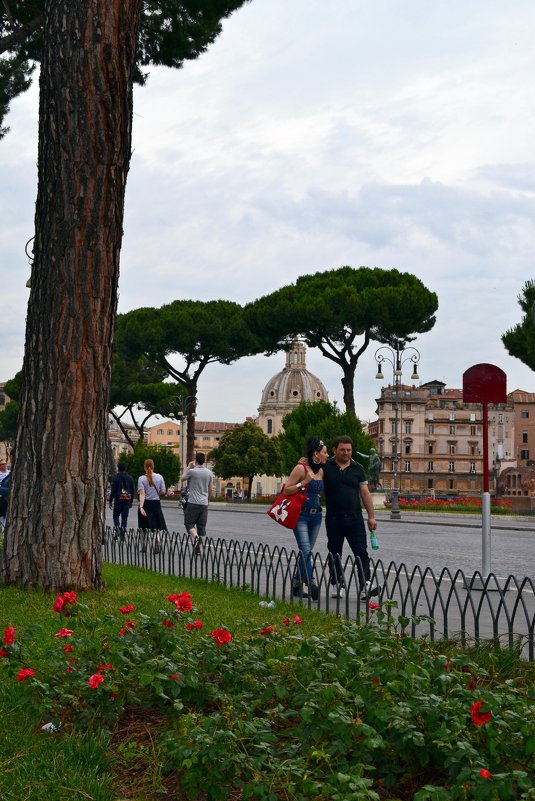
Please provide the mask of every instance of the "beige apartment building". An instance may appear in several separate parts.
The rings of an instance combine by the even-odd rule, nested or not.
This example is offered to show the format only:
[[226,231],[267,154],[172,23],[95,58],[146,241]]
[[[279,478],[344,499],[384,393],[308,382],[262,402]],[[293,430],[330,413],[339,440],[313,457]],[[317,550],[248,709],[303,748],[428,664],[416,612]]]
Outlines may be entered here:
[[[447,389],[443,382],[432,381],[418,386],[404,384],[384,387],[378,400],[378,420],[369,425],[370,434],[375,439],[382,462],[381,483],[385,489],[391,489],[397,459],[398,487],[402,493],[478,496],[483,490],[483,442],[482,409],[480,405],[464,403],[461,389]],[[489,408],[489,480],[491,493],[498,490],[500,472],[515,463],[515,403],[511,398],[507,404]]]

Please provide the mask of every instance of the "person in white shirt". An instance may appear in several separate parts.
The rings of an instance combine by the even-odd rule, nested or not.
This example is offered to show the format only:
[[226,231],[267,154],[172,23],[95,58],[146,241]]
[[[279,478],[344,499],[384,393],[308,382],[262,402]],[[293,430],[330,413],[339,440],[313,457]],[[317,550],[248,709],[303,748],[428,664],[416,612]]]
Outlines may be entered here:
[[139,506],[138,518],[139,528],[159,531],[163,530],[168,531],[167,526],[163,514],[160,501],[160,497],[166,494],[166,487],[163,477],[159,474],[154,472],[154,463],[152,459],[146,459],[144,463],[145,474],[139,477],[138,482]]

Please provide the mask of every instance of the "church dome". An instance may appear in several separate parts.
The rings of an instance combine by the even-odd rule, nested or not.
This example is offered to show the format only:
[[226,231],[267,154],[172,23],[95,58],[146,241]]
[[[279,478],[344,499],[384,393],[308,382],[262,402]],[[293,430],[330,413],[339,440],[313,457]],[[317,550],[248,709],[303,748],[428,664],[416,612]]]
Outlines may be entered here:
[[328,393],[321,380],[306,369],[306,347],[302,342],[294,341],[286,355],[286,362],[285,367],[268,381],[262,393],[261,403],[258,408],[259,414],[259,424],[267,434],[277,434],[282,428],[282,417],[293,410],[301,401],[316,402],[321,400],[328,401]]

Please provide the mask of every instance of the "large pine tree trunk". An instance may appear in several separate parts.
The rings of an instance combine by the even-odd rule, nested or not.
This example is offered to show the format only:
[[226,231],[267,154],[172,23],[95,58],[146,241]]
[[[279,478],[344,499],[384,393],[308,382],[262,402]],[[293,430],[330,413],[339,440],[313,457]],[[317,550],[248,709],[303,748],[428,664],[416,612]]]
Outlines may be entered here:
[[38,184],[35,220],[34,258],[27,322],[19,430],[17,438],[9,522],[3,553],[4,582],[50,589],[93,589],[102,587],[102,540],[107,475],[107,412],[126,180],[131,151],[132,79],[142,0],[45,0],[44,53],[40,81]]

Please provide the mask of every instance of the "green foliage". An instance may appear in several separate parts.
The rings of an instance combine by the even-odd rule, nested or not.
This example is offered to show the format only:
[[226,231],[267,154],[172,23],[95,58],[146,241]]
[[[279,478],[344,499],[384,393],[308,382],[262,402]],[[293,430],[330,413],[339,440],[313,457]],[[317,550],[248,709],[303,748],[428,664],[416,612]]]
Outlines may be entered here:
[[246,422],[224,433],[217,448],[211,451],[207,458],[215,462],[214,473],[225,480],[238,475],[247,478],[251,489],[254,476],[264,474],[270,476],[281,475],[281,466],[279,449],[277,440],[265,434],[257,425],[250,421]]
[[[313,629],[314,614],[300,616],[263,608],[260,624],[254,598],[255,618],[224,619],[220,608],[207,610],[199,584],[199,607],[188,591],[175,592],[145,606],[140,584],[114,611],[99,615],[99,598],[92,596],[91,605],[70,599],[58,612],[49,613],[57,622],[16,631],[0,662],[1,686],[11,688],[19,714],[36,726],[45,720],[61,724],[59,744],[79,734],[114,729],[127,711],[158,722],[150,732],[163,777],[173,774],[186,798],[224,801],[238,792],[243,800],[292,801],[377,801],[382,798],[454,801],[526,801],[535,797],[535,761],[533,667],[519,661],[514,676],[500,674],[498,663],[447,644],[432,644],[403,636],[408,619],[394,616],[395,603],[373,612],[367,624],[333,621],[323,634]],[[123,768],[136,765],[145,747],[134,735],[122,745]],[[21,667],[33,669],[36,673],[16,682]],[[205,625],[208,614],[218,622]]]
[[[150,64],[180,68],[186,60],[195,59],[213,43],[222,30],[221,21],[243,5],[247,0],[155,0],[144,0],[139,30],[135,81],[144,84],[148,75],[141,69]],[[29,87],[33,66],[28,61],[40,61],[42,48],[42,33],[45,0],[24,0],[24,2],[12,2],[0,4],[0,53],[10,50],[16,55],[0,59],[0,126],[12,99]],[[1,42],[4,37],[9,39],[9,46]]]
[[120,454],[119,461],[125,462],[127,471],[133,478],[135,486],[137,487],[137,479],[144,474],[143,464],[146,459],[153,459],[155,466],[155,472],[160,473],[163,477],[167,488],[178,483],[180,477],[181,467],[179,457],[169,448],[161,446],[150,446],[139,440],[135,445],[132,453],[124,452]]
[[0,441],[13,443],[16,439],[19,411],[19,405],[17,401],[10,400],[6,405],[4,409],[0,414]]
[[246,306],[245,310],[246,318],[254,333],[261,338],[266,352],[276,352],[297,336],[303,337],[309,346],[319,348],[323,355],[341,366],[343,372],[344,400],[347,410],[355,412],[353,388],[355,372],[359,358],[372,341],[393,344],[410,341],[414,334],[428,331],[434,326],[438,300],[436,294],[427,289],[417,276],[399,271],[365,267],[355,268],[347,266],[337,269],[299,277],[297,281]]
[[17,434],[18,418],[20,409],[19,404],[19,398],[22,375],[22,371],[19,371],[14,378],[7,381],[4,385],[5,394],[10,398],[4,409],[0,414],[0,441],[14,443]]
[[[178,300],[158,308],[141,308],[118,316],[116,334],[116,352],[123,364],[143,364],[152,365],[178,383],[189,402],[186,410],[188,418],[188,431],[193,432],[195,412],[199,379],[207,365],[216,362],[228,365],[239,358],[258,352],[261,348],[245,324],[242,307],[237,303],[221,300],[204,302],[200,301]],[[193,458],[193,438],[188,435],[188,460]],[[182,366],[176,367],[168,357],[178,355],[182,358]],[[172,394],[164,397],[164,402],[172,405]],[[180,410],[180,403],[178,398],[175,406]],[[148,387],[142,387],[144,393]]]
[[[131,422],[137,427],[139,438],[143,438],[145,421],[155,414],[165,417],[177,411],[177,404],[183,394],[183,388],[175,383],[167,381],[168,376],[166,370],[151,362],[143,355],[127,357],[121,349],[115,348],[113,356],[110,392],[110,411],[133,448],[134,444],[123,424],[125,415],[129,413]],[[142,411],[146,414],[139,423],[136,414]]]
[[535,303],[535,280],[529,280],[523,285],[522,294],[518,296],[518,301],[523,313],[522,321],[508,331],[502,336],[502,340],[509,354],[517,358],[527,365],[531,370],[535,370],[535,321],[532,315],[532,310]]
[[373,440],[364,433],[361,422],[352,414],[347,412],[341,413],[335,404],[331,404],[325,401],[320,401],[313,403],[301,402],[295,409],[283,418],[283,433],[278,437],[280,442],[283,473],[288,475],[303,454],[303,446],[306,439],[310,436],[317,436],[325,443],[331,456],[334,439],[341,434],[348,435],[353,439],[353,458],[362,463],[367,471],[368,465],[368,460],[359,456],[357,452],[368,454],[374,445]]

